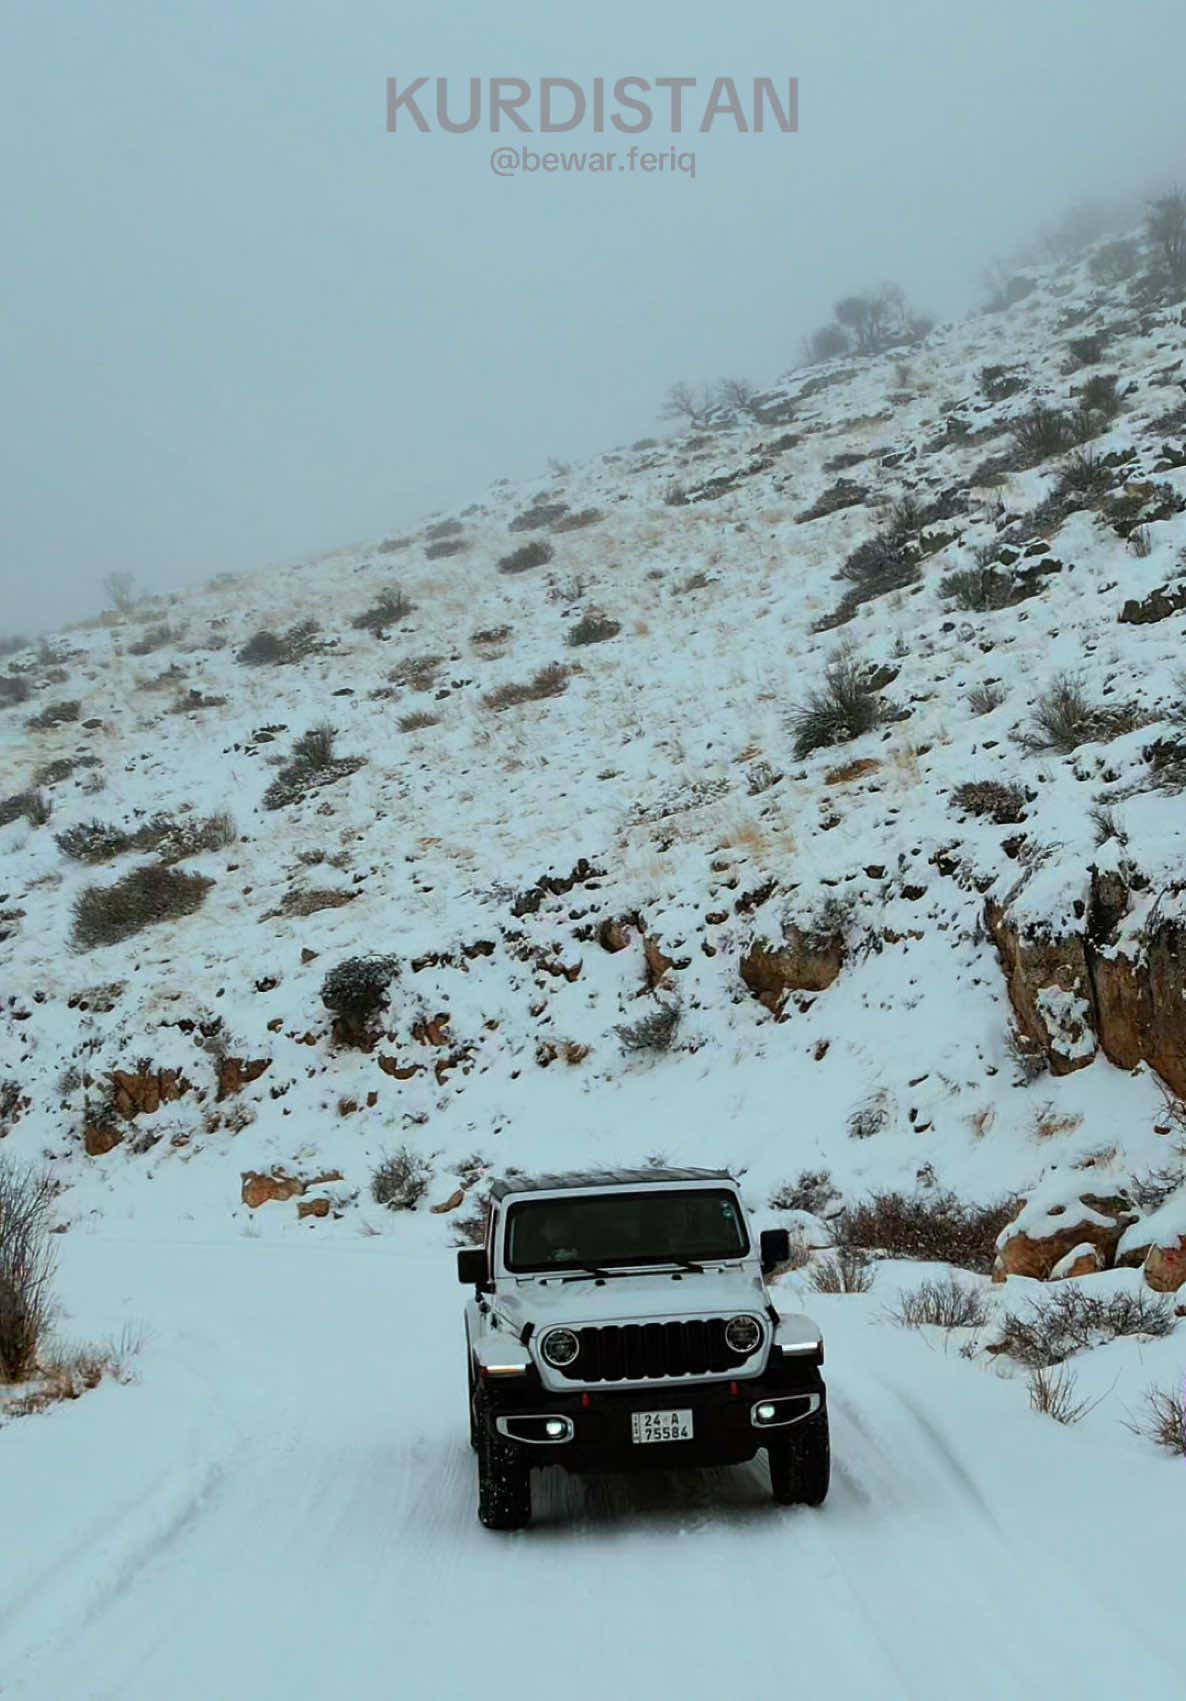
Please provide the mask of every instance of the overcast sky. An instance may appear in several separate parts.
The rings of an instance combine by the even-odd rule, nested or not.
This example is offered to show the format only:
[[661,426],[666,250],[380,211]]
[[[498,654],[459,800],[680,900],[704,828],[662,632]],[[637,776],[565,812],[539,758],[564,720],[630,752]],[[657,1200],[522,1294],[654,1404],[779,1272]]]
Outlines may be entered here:
[[[41,630],[100,607],[104,575],[121,568],[156,589],[386,534],[481,496],[495,477],[522,477],[653,432],[670,382],[741,373],[761,382],[787,367],[838,295],[887,277],[940,318],[968,308],[985,267],[1074,201],[1186,176],[1182,83],[1186,22],[1182,1],[1004,0],[969,8],[944,0],[823,0],[809,8],[775,0],[563,8],[540,1],[409,11],[367,0],[94,0],[8,11],[0,79],[4,313],[0,318],[2,630]],[[470,77],[593,78],[696,76],[688,117],[697,124],[713,79],[800,81],[800,132],[738,135],[728,119],[673,139],[664,96],[647,135],[490,136],[486,121],[472,134],[386,130],[385,83],[448,77],[453,115],[463,111]],[[696,152],[695,174],[493,175],[494,142],[573,151],[640,146]]]

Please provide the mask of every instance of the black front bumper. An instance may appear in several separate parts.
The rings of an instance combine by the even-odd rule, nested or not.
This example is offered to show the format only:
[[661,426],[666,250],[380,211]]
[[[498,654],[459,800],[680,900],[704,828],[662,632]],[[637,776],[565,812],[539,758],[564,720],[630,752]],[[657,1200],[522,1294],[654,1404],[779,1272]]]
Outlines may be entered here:
[[[533,1466],[560,1465],[573,1472],[621,1471],[638,1468],[667,1469],[734,1464],[750,1460],[775,1437],[792,1433],[795,1423],[766,1427],[754,1425],[753,1406],[766,1401],[778,1402],[780,1417],[800,1411],[806,1416],[811,1402],[798,1396],[818,1395],[818,1411],[826,1411],[825,1384],[815,1364],[789,1360],[773,1364],[762,1377],[748,1380],[676,1381],[641,1386],[556,1393],[544,1389],[537,1375],[514,1379],[518,1387],[486,1381],[486,1420],[502,1445],[513,1445],[525,1462]],[[693,1439],[685,1441],[638,1443],[631,1438],[633,1412],[691,1410]],[[558,1442],[522,1442],[498,1429],[498,1418],[513,1418],[516,1413],[559,1417],[571,1423],[572,1439]]]

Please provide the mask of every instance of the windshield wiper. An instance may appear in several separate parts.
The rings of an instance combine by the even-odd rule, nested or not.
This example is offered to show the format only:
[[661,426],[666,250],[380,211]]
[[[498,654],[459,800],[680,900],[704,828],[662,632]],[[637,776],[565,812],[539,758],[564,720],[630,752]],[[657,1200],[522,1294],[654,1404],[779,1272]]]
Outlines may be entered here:
[[585,1266],[574,1270],[570,1268],[569,1273],[560,1276],[561,1282],[567,1282],[584,1279],[590,1276],[602,1279],[607,1279],[610,1272],[597,1266]]

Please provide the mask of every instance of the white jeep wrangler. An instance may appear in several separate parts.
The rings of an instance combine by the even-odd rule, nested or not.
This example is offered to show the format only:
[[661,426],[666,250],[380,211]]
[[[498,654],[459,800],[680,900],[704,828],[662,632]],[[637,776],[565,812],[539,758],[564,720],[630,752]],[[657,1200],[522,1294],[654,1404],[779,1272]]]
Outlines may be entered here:
[[786,1230],[765,1231],[756,1245],[736,1182],[727,1172],[683,1168],[506,1179],[492,1185],[484,1246],[458,1252],[458,1279],[475,1290],[465,1306],[471,1442],[478,1454],[479,1518],[489,1529],[519,1529],[531,1521],[531,1467],[556,1463],[575,1472],[736,1464],[766,1450],[774,1499],[783,1504],[821,1504],[829,1485],[829,1444],[821,1333],[806,1316],[778,1313],[763,1278],[790,1256]]

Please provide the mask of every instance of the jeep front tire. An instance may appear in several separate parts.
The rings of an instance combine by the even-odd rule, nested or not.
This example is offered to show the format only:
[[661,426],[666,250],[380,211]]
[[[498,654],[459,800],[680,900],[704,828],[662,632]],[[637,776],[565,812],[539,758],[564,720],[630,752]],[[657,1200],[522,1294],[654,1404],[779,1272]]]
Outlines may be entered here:
[[773,1499],[779,1504],[818,1506],[826,1499],[830,1478],[830,1449],[827,1411],[821,1410],[791,1427],[785,1434],[770,1440],[767,1449]]
[[478,1484],[478,1514],[480,1522],[488,1529],[506,1531],[522,1529],[531,1522],[530,1470],[517,1447],[496,1435],[485,1401],[479,1396],[476,1405]]

